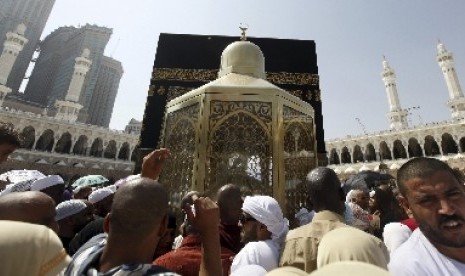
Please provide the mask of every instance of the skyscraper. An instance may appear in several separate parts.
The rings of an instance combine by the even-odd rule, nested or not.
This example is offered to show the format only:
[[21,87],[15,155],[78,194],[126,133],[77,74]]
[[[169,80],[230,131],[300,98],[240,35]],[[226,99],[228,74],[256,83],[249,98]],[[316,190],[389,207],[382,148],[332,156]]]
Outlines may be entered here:
[[87,112],[88,116],[86,122],[90,124],[97,125],[105,127],[109,127],[109,125],[119,85],[123,72],[123,68],[120,62],[112,58],[105,56],[103,56],[100,66],[98,70],[97,80]]
[[25,90],[25,96],[26,100],[40,104],[44,106],[48,106],[51,90],[59,71],[60,66],[63,59],[63,48],[66,42],[76,31],[76,27],[63,27],[56,30],[46,37],[41,43],[41,47],[43,50],[39,56],[29,80],[28,85]]
[[112,33],[112,29],[88,24],[80,28],[72,27],[61,27],[56,30],[46,37],[41,45],[41,51],[25,91],[26,100],[36,102],[48,106],[53,106],[56,100],[60,100],[64,99],[69,86],[74,69],[75,58],[81,54],[84,48],[90,49],[90,58],[92,61],[92,66],[87,74],[81,94],[80,103],[84,106],[84,110],[89,108],[90,103],[97,81],[98,72],[105,48],[109,40]]
[[27,27],[25,34],[25,36],[29,41],[20,54],[17,59],[8,80],[7,85],[9,87],[14,91],[18,91],[25,74],[38,43],[46,23],[56,0],[0,0],[0,53],[3,49],[3,43],[6,38],[6,33],[15,29],[20,23],[24,23]]
[[[7,23],[7,21],[6,23],[7,17],[10,11],[10,8],[13,2],[13,0],[3,0],[1,1],[0,2],[0,34],[4,34],[7,32],[3,32],[3,30]],[[4,38],[0,39],[1,42]]]

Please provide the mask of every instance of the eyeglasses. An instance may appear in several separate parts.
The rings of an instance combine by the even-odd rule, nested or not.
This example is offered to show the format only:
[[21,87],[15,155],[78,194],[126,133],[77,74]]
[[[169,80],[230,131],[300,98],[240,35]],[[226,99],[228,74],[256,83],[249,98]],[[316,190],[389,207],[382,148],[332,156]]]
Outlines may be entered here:
[[249,216],[242,214],[240,218],[239,217],[239,221],[243,226],[246,222],[251,221],[256,221],[256,219],[250,216]]

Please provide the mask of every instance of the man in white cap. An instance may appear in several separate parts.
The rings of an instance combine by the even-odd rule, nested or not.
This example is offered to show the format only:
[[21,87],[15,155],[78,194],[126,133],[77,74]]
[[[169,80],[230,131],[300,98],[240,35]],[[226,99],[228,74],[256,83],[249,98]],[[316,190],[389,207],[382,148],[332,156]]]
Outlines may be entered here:
[[93,220],[92,211],[83,200],[72,199],[72,200],[65,201],[56,206],[56,216],[55,218],[59,225],[59,231],[58,235],[63,243],[64,248],[68,251],[69,243],[78,232],[86,225]]
[[114,194],[113,190],[107,187],[103,188],[101,188],[94,191],[89,195],[89,202],[93,204],[94,208],[94,215],[98,217],[103,218],[110,212]]
[[265,270],[270,271],[278,266],[279,256],[281,245],[288,231],[288,221],[284,217],[281,209],[278,203],[274,198],[267,196],[254,196],[245,198],[242,209],[243,213],[240,222],[242,229],[241,237],[243,243],[247,243],[244,247],[234,258],[231,268],[231,274],[240,267],[246,265],[255,264],[264,268]]
[[44,193],[48,195],[55,201],[55,205],[57,205],[61,203],[63,199],[63,195],[65,187],[64,184],[64,180],[58,175],[50,175],[46,177],[35,181],[31,184],[31,191],[39,191]]

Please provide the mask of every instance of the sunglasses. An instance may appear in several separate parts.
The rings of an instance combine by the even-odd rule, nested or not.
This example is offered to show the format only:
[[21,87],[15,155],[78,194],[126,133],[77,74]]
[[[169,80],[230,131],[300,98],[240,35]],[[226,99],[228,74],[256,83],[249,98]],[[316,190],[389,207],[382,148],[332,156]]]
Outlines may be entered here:
[[256,219],[250,216],[247,216],[245,215],[243,213],[239,219],[239,222],[243,225],[247,222],[252,221],[256,221]]

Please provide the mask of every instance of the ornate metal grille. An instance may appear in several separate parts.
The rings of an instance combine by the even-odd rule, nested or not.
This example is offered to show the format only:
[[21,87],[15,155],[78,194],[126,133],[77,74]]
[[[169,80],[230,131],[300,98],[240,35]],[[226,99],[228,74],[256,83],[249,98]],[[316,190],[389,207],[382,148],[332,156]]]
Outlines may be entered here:
[[295,110],[285,105],[283,109],[284,129],[284,145],[285,183],[286,207],[287,217],[293,218],[295,213],[302,207],[307,207],[307,193],[305,185],[305,178],[309,171],[316,166],[314,154],[315,145],[313,129],[313,121],[310,116]]
[[191,188],[193,173],[194,156],[195,146],[195,126],[197,122],[199,114],[199,103],[192,105],[171,113],[168,112],[165,127],[164,146],[170,149],[172,155],[165,165],[164,172],[160,178],[160,181],[170,193],[170,205],[176,208],[182,198]]
[[270,103],[262,102],[232,102],[212,101],[211,105],[210,124],[209,146],[207,156],[205,190],[208,194],[215,192],[223,185],[229,183],[237,184],[247,189],[249,193],[272,195],[272,142],[271,137],[272,107]]

